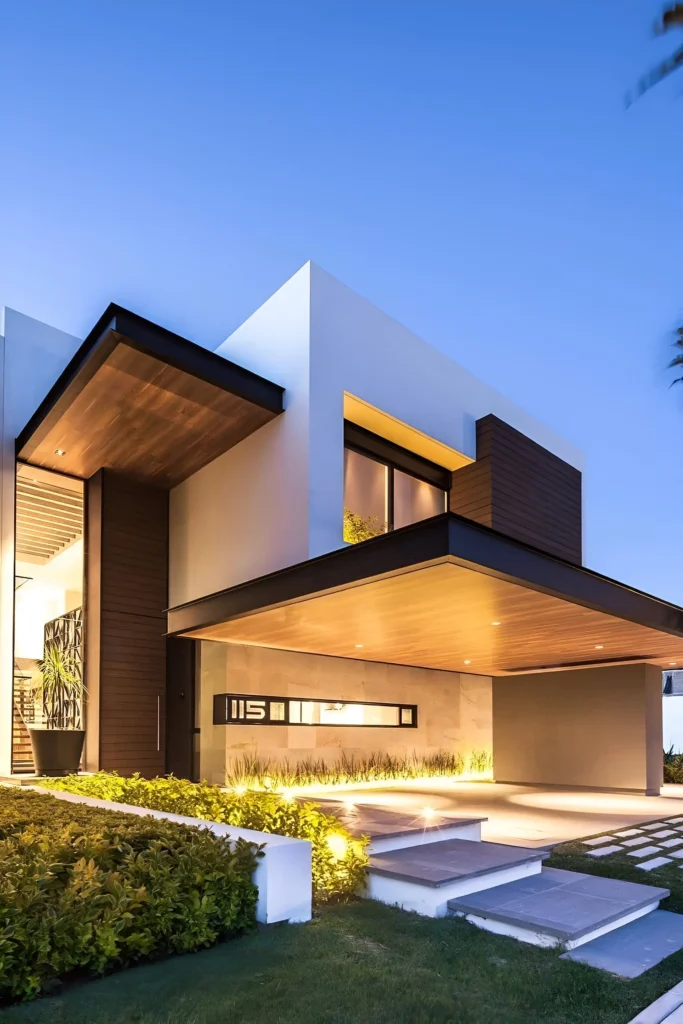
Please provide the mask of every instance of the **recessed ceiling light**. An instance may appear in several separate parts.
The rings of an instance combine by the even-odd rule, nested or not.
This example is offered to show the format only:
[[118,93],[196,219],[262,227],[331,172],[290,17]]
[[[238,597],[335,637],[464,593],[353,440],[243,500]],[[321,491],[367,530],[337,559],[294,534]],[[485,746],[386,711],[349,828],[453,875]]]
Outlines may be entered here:
[[498,621],[494,621],[490,624],[493,626],[500,626],[502,622]]
[[602,644],[598,644],[594,646],[598,650],[603,649],[604,645]]
[[364,645],[362,644],[357,644],[356,643],[355,648],[359,649],[363,648]]
[[464,662],[465,665],[467,665],[471,664],[471,659],[465,659]]
[[55,455],[60,456],[64,456],[66,455],[66,451],[62,449],[58,448],[56,449],[55,450]]

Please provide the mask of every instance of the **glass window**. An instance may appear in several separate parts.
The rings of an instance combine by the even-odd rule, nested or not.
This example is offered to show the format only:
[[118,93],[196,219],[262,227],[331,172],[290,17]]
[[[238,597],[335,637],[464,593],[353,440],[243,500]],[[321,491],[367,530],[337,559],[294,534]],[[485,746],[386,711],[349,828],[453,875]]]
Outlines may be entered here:
[[385,532],[387,528],[388,512],[387,506],[388,486],[388,467],[382,463],[346,448],[345,452],[344,469],[344,540],[353,543],[367,539]]
[[425,519],[437,515],[446,511],[446,496],[443,490],[397,469],[394,469],[394,496],[393,525],[396,529]]

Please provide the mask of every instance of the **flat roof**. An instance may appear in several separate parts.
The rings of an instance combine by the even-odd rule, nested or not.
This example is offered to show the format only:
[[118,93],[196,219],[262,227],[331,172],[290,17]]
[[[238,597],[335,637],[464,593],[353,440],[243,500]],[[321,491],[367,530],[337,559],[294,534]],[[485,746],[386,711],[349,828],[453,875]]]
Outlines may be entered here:
[[683,609],[585,568],[563,560],[452,513],[446,513],[168,610],[168,633],[197,638],[486,675],[500,675],[565,668],[648,662],[668,667],[674,662],[683,666]]
[[85,479],[103,467],[164,487],[174,486],[282,412],[284,388],[116,304],[110,304],[15,441],[18,460]]

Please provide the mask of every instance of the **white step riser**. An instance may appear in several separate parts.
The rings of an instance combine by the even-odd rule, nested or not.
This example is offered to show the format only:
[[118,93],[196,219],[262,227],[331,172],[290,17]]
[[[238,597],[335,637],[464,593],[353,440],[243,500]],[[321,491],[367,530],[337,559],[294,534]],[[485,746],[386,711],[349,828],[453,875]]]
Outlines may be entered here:
[[659,901],[631,913],[619,919],[582,936],[575,940],[564,943],[555,936],[542,932],[538,932],[493,919],[455,912],[452,916],[463,917],[470,923],[482,929],[496,934],[508,936],[527,943],[542,947],[561,947],[567,950],[573,949],[601,936],[613,931],[656,910],[660,904]]
[[481,841],[481,822],[476,822],[469,824],[450,827],[446,826],[436,831],[398,835],[391,837],[377,837],[372,840],[368,848],[368,854],[376,854],[411,847],[415,847],[451,839],[458,839],[474,841]]
[[369,869],[367,873],[366,897],[372,899],[429,917],[442,917],[448,914],[448,901],[471,893],[477,892],[540,873],[543,862],[539,861],[529,862],[499,871],[455,881],[436,887],[421,885],[377,874]]

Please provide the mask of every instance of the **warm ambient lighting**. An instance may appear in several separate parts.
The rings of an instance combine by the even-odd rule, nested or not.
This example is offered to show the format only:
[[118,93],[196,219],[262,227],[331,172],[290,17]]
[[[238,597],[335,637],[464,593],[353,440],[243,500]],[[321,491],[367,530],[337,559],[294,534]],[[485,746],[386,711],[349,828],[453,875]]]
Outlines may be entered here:
[[432,820],[435,816],[435,810],[431,807],[424,807],[422,811],[422,816],[427,820]]
[[598,644],[594,646],[596,650],[600,650],[603,649],[604,645],[602,644]]
[[490,624],[495,627],[501,625],[501,622],[499,621],[494,621]]
[[465,659],[464,662],[465,665],[467,665],[471,664],[471,659]]
[[342,835],[338,833],[332,833],[327,838],[327,844],[333,856],[337,860],[342,860],[346,855],[348,848],[348,840]]
[[236,795],[243,795],[246,791],[247,787],[243,784],[239,784],[234,787],[234,791]]
[[356,643],[355,648],[360,649],[362,649],[364,645],[362,644],[357,644]]
[[62,449],[58,448],[56,449],[55,450],[55,455],[60,456],[64,456],[66,455],[66,451]]
[[351,800],[344,800],[343,803],[344,807],[347,812],[353,812],[357,809],[355,803]]
[[282,789],[280,794],[282,799],[286,802],[291,802],[294,798],[294,794],[291,788]]

